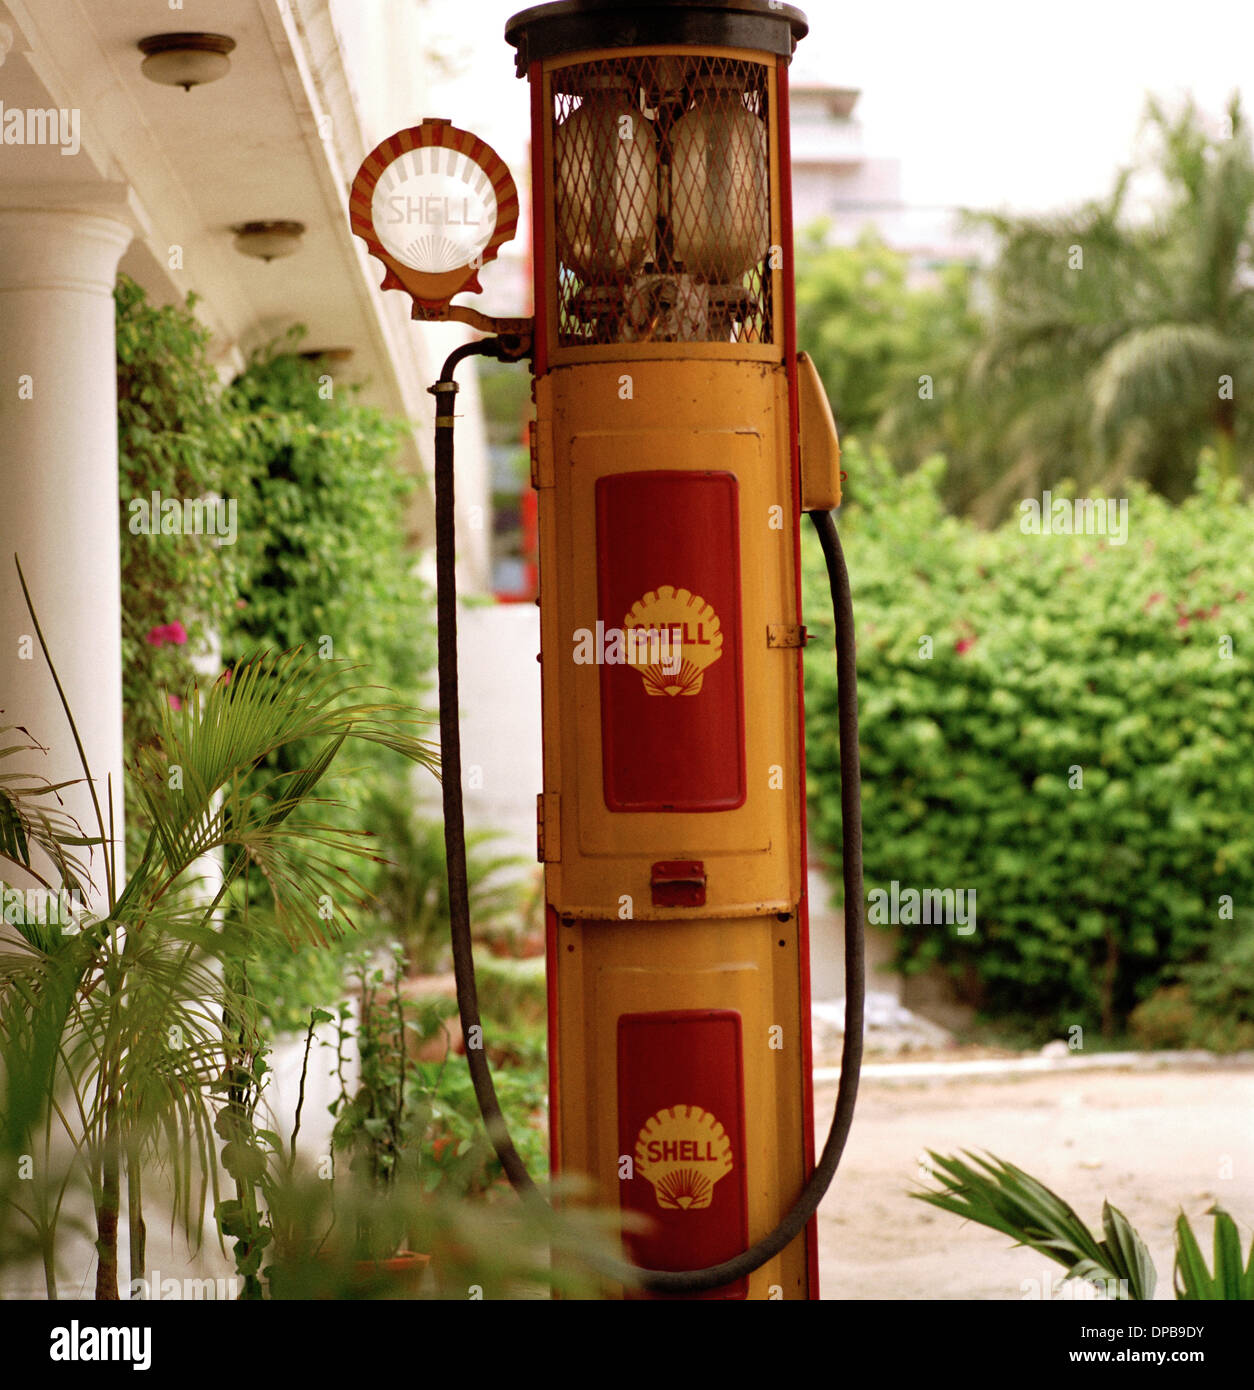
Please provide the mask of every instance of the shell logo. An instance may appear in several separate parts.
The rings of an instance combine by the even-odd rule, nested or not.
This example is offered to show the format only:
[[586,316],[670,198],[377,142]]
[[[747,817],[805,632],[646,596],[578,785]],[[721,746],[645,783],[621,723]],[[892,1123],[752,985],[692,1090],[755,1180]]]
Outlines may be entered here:
[[647,694],[654,696],[696,696],[702,688],[705,670],[721,657],[723,641],[720,620],[710,603],[686,589],[663,584],[636,601],[623,620],[624,630],[637,633],[635,642],[629,640],[628,663],[642,676]]
[[733,1169],[730,1137],[714,1116],[697,1106],[677,1105],[659,1111],[645,1123],[638,1136],[635,1148],[635,1170],[652,1184],[659,1208],[684,1210],[709,1208],[715,1184]]

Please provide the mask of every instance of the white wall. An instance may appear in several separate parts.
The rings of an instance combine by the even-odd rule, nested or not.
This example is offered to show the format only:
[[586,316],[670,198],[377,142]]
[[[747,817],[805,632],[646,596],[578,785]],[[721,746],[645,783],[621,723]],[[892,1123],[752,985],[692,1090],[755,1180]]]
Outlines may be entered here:
[[[517,854],[534,865],[536,849],[536,799],[543,782],[540,666],[536,659],[540,647],[539,610],[533,603],[464,605],[459,615],[459,667],[464,800],[468,828],[499,830],[503,837],[492,846],[497,854]],[[439,788],[428,776],[418,785],[427,787],[424,798],[433,814],[438,814]]]

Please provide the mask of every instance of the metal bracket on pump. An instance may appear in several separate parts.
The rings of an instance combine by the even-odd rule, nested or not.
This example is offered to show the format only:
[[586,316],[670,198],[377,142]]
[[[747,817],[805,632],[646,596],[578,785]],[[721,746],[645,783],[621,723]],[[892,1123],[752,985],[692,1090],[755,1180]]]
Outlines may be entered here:
[[424,311],[417,313],[417,304],[412,317],[417,320],[428,321],[448,321],[461,322],[482,332],[496,335],[504,339],[525,339],[527,345],[516,353],[518,360],[529,354],[533,321],[529,318],[507,318],[490,316],[469,306],[450,305],[439,312]]

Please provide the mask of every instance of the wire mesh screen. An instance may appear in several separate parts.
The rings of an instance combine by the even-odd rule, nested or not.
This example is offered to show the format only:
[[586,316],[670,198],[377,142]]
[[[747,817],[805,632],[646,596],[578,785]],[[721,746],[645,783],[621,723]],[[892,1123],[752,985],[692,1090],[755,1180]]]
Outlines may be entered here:
[[772,331],[767,69],[759,64],[695,54],[616,58],[562,68],[553,72],[553,97],[558,346],[569,347],[632,342],[771,342]]

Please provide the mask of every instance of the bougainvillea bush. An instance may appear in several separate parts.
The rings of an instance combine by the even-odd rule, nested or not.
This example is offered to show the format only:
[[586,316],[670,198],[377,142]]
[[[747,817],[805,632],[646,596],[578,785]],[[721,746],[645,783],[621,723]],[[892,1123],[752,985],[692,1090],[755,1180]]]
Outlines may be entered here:
[[[902,921],[898,965],[910,972],[940,964],[987,1013],[1037,1018],[1043,1026],[1119,1028],[1131,1009],[1205,947],[1254,894],[1254,512],[1203,458],[1196,492],[1179,507],[1130,486],[1125,535],[1025,534],[1020,516],[991,532],[945,514],[938,497],[942,459],[900,478],[887,460],[852,447],[846,449],[847,500],[838,518],[850,570],[858,629],[866,888],[891,888],[976,890],[975,931],[955,923]],[[840,853],[840,814],[835,674],[829,601],[817,546],[807,541],[806,617],[817,640],[806,658],[808,752],[813,833],[834,862]],[[1073,495],[1061,482],[1053,497]]]

